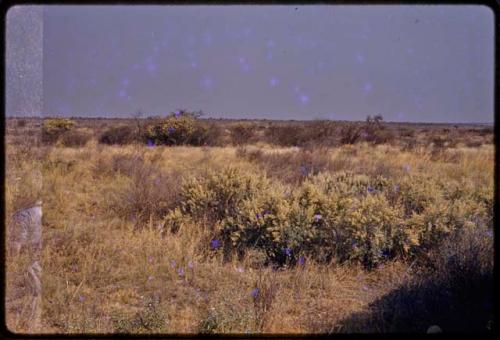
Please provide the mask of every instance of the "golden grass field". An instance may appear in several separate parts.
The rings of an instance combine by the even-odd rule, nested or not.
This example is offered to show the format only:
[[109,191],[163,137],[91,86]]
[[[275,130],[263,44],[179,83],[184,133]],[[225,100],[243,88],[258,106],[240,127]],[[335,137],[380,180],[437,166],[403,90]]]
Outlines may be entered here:
[[[149,146],[145,144],[111,145],[98,144],[95,127],[77,122],[94,137],[82,147],[67,147],[59,144],[45,145],[23,137],[23,133],[38,131],[31,122],[21,127],[8,120],[6,134],[5,213],[7,226],[11,214],[41,198],[43,203],[42,298],[41,326],[35,333],[299,333],[425,331],[432,325],[438,325],[445,331],[486,331],[491,328],[492,303],[494,152],[491,134],[468,132],[458,134],[462,139],[480,141],[473,146],[462,143],[440,149],[423,143],[408,149],[396,138],[394,143],[374,145],[365,141],[352,145],[295,147],[274,145],[257,140],[250,145],[201,146]],[[408,249],[368,268],[354,257],[342,262],[334,256],[325,262],[304,251],[300,264],[288,262],[280,266],[264,265],[261,250],[249,247],[238,256],[228,256],[220,249],[212,250],[211,243],[222,224],[214,223],[210,216],[187,218],[184,209],[179,230],[170,228],[167,216],[184,205],[187,195],[182,190],[186,180],[223,173],[229,167],[255,180],[267,178],[273,195],[300,192],[317,176],[347,172],[374,178],[380,176],[414,190],[425,187],[422,200],[431,199],[417,217],[408,218],[416,225],[413,246],[422,245],[431,214],[443,213],[443,219],[432,228],[443,226],[442,238],[414,256]],[[29,331],[27,281],[23,270],[30,259],[23,253],[14,256],[6,254],[6,325],[13,332],[24,333]],[[402,211],[398,228],[410,228]],[[384,209],[391,209],[400,203],[397,195]],[[428,136],[417,133],[413,138],[425,141]],[[360,223],[369,223],[370,216],[360,216]],[[354,198],[363,203],[367,194]],[[438,128],[426,133],[443,134]],[[486,233],[477,233],[480,224]],[[306,163],[311,170],[303,171]]]

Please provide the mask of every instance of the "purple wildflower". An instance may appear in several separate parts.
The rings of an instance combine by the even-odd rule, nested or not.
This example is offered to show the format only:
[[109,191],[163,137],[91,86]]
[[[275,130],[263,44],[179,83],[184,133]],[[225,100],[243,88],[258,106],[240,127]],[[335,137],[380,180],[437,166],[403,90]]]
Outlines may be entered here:
[[148,262],[151,263],[153,262],[153,257],[149,256],[148,258]]
[[367,190],[369,193],[373,193],[375,190],[372,186],[368,186]]
[[305,165],[301,165],[300,167],[300,171],[303,176],[306,176],[308,171],[307,172],[307,167]]
[[366,285],[362,287],[364,288],[362,288],[364,291],[368,291],[370,289],[366,286]]
[[214,250],[220,247],[221,245],[220,241],[217,239],[213,239],[210,244],[211,248]]
[[147,143],[148,147],[152,147],[151,148],[155,146],[155,144],[153,140],[152,139],[148,139]]
[[184,276],[185,272],[183,268],[179,268],[177,272],[179,276]]
[[292,254],[292,249],[290,248],[286,248],[285,247],[284,252],[286,255],[287,256],[291,256]]
[[85,301],[85,297],[83,296],[79,296],[79,300],[80,302],[84,302]]
[[170,126],[167,130],[168,134],[171,134],[175,132],[175,128],[171,127]]
[[154,276],[149,276],[148,279],[148,281],[152,281],[154,278]]
[[300,256],[298,261],[300,266],[301,264],[302,266],[305,265],[305,258],[304,256]]
[[316,222],[318,222],[322,219],[322,215],[321,214],[318,214],[314,215],[314,218]]
[[171,260],[170,263],[172,268],[175,268],[176,266],[176,261],[175,260]]
[[236,268],[236,271],[239,273],[243,273],[244,271],[245,270],[241,267],[237,267],[239,268]]
[[256,216],[258,219],[261,218],[262,218],[262,214],[261,213],[257,213]]
[[493,236],[493,230],[487,230],[486,232],[486,236],[490,238],[494,237]]
[[381,257],[388,258],[390,254],[389,250],[385,249],[387,250],[380,251],[380,253]]
[[411,169],[410,165],[406,164],[403,166],[403,168],[405,172],[409,172]]
[[254,299],[258,297],[259,293],[259,289],[258,288],[254,288],[251,293],[251,294]]
[[188,268],[193,269],[194,267],[193,263],[194,262],[190,261],[188,263]]

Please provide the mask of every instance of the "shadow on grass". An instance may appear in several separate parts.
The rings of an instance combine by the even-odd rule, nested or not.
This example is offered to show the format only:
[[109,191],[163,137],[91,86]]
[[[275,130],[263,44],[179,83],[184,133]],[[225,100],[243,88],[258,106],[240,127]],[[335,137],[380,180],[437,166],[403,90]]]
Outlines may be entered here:
[[481,274],[467,280],[455,280],[450,276],[446,281],[427,279],[420,283],[411,282],[404,285],[370,304],[367,311],[353,314],[341,321],[337,330],[341,332],[366,332],[370,333],[381,332],[412,332],[425,333],[432,325],[438,325],[443,332],[487,332],[491,330],[493,315],[493,277],[491,273]]

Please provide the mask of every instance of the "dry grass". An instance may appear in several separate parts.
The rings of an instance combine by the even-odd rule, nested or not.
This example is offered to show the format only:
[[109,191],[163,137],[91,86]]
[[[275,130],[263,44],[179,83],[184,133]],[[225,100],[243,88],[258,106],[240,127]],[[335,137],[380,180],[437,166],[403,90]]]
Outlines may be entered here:
[[[158,227],[169,210],[179,204],[179,188],[184,178],[202,175],[211,170],[220,171],[229,165],[268,177],[291,188],[311,173],[348,170],[361,174],[399,178],[407,174],[427,174],[469,187],[482,187],[493,192],[493,145],[471,146],[458,143],[455,148],[444,148],[438,154],[428,145],[405,148],[403,139],[396,145],[373,145],[366,143],[337,147],[309,148],[279,147],[259,142],[244,149],[236,147],[150,147],[134,144],[117,146],[97,144],[97,131],[92,140],[82,147],[44,146],[13,143],[17,137],[8,130],[6,157],[6,223],[11,213],[43,197],[43,251],[42,256],[43,288],[42,333],[312,333],[408,330],[407,324],[390,328],[380,316],[380,301],[396,291],[409,291],[409,282],[420,282],[420,274],[409,269],[410,262],[398,258],[370,271],[354,265],[318,264],[307,258],[304,265],[278,269],[258,265],[258,254],[248,252],[243,259],[224,262],[221,254],[210,251],[211,230],[193,224],[174,233],[160,231]],[[7,258],[6,307],[8,328],[15,332],[26,332],[27,283],[22,270],[30,260],[22,255]],[[445,273],[449,266],[434,254],[430,262],[440,266],[437,272]],[[20,125],[12,123],[10,129],[36,129],[30,120]],[[422,317],[421,328],[411,330],[426,332],[428,318],[418,314],[414,318]],[[403,138],[415,138],[419,134],[403,130]],[[491,248],[486,247],[480,251],[488,260]],[[471,292],[458,289],[456,294],[465,295]],[[470,327],[486,327],[486,321]],[[474,135],[478,139],[491,137],[483,132],[484,136]],[[464,263],[472,267],[469,256]]]

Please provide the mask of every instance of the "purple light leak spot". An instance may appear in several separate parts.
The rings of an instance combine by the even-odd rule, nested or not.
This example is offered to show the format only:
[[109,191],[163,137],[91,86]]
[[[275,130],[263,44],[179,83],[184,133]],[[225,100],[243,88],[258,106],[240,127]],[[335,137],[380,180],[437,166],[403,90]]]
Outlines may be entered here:
[[196,38],[192,35],[190,35],[187,39],[187,41],[188,45],[192,46],[193,45],[196,43]]
[[305,95],[307,94],[303,94],[299,96],[300,102],[304,105],[306,105],[309,101],[310,100],[309,96]]
[[271,61],[273,59],[273,55],[272,52],[268,52],[266,56],[266,60],[269,61]]
[[249,64],[246,64],[242,65],[242,68],[245,73],[248,73],[250,70],[250,66]]
[[198,65],[197,63],[193,61],[193,63],[192,61],[190,65],[191,67],[191,68],[195,69],[199,66]]
[[121,98],[125,98],[127,96],[126,91],[122,89],[122,90],[119,91],[118,96]]
[[129,83],[129,79],[128,78],[124,78],[121,83],[122,85],[126,87],[126,85],[127,87]]
[[192,51],[188,51],[187,53],[186,51],[186,55],[191,61],[194,57],[194,53]]
[[269,81],[270,86],[272,87],[276,87],[278,85],[279,81],[276,77],[271,77],[271,79]]
[[251,36],[253,32],[252,28],[248,27],[244,29],[243,34],[247,37]]
[[208,89],[212,87],[213,85],[213,81],[209,76],[205,76],[201,81],[201,84],[204,88]]
[[132,67],[133,70],[138,70],[142,67],[140,65],[136,63],[136,65],[135,63]]
[[212,35],[209,33],[205,33],[203,37],[203,41],[205,45],[211,45],[213,40]]
[[364,60],[364,56],[360,54],[357,54],[356,57],[357,62],[361,64],[363,64],[365,59]]
[[414,49],[413,48],[409,48],[406,50],[407,54],[412,55],[414,54]]
[[316,63],[316,68],[319,70],[323,70],[325,66],[325,63],[322,61],[320,61]]
[[268,39],[267,46],[268,48],[272,48],[275,47],[275,43],[271,38],[269,41]]
[[371,92],[373,87],[372,88],[372,84],[368,82],[366,82],[363,87],[364,91],[367,93]]
[[155,64],[149,64],[147,67],[149,72],[152,73],[154,73],[156,70],[157,69]]
[[298,94],[300,91],[300,87],[299,86],[295,86],[294,89],[294,93]]
[[242,57],[238,57],[240,58],[238,60],[239,64],[243,65],[246,64],[246,58]]
[[422,96],[414,94],[412,94],[412,100],[415,106],[418,110],[422,110],[423,108],[423,100]]
[[405,117],[405,113],[403,112],[398,112],[397,114],[397,118],[400,119],[406,118]]

